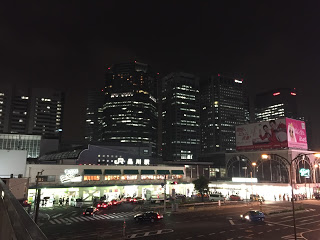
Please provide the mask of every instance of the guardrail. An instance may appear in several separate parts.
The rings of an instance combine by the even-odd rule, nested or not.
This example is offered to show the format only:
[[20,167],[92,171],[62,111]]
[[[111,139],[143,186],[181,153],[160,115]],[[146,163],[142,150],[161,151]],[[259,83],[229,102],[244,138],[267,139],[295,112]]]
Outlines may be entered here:
[[47,238],[44,234],[40,229],[30,217],[18,201],[4,183],[0,178],[0,180],[0,233],[0,239],[25,240],[47,240]]

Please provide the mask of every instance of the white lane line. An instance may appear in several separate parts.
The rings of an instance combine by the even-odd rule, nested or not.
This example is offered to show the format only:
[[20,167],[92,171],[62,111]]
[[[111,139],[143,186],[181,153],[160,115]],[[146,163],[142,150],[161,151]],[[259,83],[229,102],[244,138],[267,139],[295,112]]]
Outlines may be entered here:
[[263,234],[263,232],[259,232],[258,234]]
[[129,237],[131,238],[135,238],[137,234],[133,234]]
[[196,236],[198,237],[201,238],[199,237],[204,237],[204,235],[198,235],[200,236]]
[[266,232],[271,232],[273,230],[269,230]]
[[63,223],[57,219],[55,219],[53,220],[59,224]]
[[306,222],[311,220],[301,220],[303,221],[299,221],[302,222]]
[[54,218],[55,218],[62,215],[62,213],[58,213],[60,214],[57,214],[51,217]]
[[235,225],[236,224],[232,221],[234,220],[229,220],[229,221],[231,225]]
[[219,233],[225,233],[227,231],[222,231]]
[[84,220],[79,217],[75,217],[77,220],[78,218],[78,220],[83,222]]
[[217,233],[211,233],[208,235],[213,235]]
[[76,218],[72,218],[71,220],[77,222],[79,222]]

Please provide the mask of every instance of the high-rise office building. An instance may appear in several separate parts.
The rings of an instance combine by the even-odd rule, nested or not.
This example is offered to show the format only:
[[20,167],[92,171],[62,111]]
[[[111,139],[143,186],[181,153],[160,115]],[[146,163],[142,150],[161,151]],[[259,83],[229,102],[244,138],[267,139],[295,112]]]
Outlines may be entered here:
[[102,127],[102,141],[110,143],[147,143],[152,145],[152,152],[156,156],[158,114],[157,105],[157,74],[152,71],[149,65],[141,63],[135,61],[130,63],[116,64],[108,68],[106,72],[106,79],[104,91],[105,95],[105,101],[103,106]]
[[201,88],[201,154],[208,154],[216,152],[235,151],[235,126],[245,124],[249,119],[249,109],[248,98],[246,92],[245,83],[242,77],[235,74],[218,74],[211,77],[208,82],[203,84]]
[[49,137],[59,137],[62,130],[62,120],[64,96],[63,92],[50,89],[22,89],[9,88],[0,90],[0,109],[1,113],[0,122],[0,128],[2,133],[33,134]]
[[298,103],[297,96],[298,98],[297,92],[295,88],[277,88],[257,94],[255,98],[255,119],[257,122],[274,120],[275,119],[283,118],[285,117],[305,121],[307,134],[308,146],[309,149],[313,149],[312,135],[311,126],[311,120],[307,117],[301,115],[298,110]]
[[255,104],[255,117],[257,122],[263,121],[267,121],[281,118],[286,117],[296,119],[298,118],[297,103],[297,94],[295,89],[287,88],[282,88],[280,89],[275,89],[264,92],[256,95]]
[[105,99],[104,89],[90,89],[89,91],[88,89],[87,102],[86,112],[85,135],[85,140],[90,141],[88,142],[95,141],[101,141],[102,137],[102,131],[101,131],[103,111],[104,97]]
[[162,133],[162,156],[165,161],[197,161],[200,153],[200,118],[199,79],[195,76],[191,74],[179,72],[175,72],[165,76],[162,80]]

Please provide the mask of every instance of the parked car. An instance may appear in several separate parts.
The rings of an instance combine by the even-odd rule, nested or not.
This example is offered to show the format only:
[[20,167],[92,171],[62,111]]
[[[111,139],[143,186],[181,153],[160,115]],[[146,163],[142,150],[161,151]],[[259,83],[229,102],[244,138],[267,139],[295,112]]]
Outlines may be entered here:
[[73,206],[77,208],[81,208],[83,205],[83,200],[80,198],[74,199],[72,198],[70,202],[71,206]]
[[240,196],[236,195],[230,195],[229,200],[232,201],[241,201],[241,200]]
[[107,202],[100,202],[97,204],[97,208],[107,208],[111,205]]
[[144,221],[148,221],[153,222],[158,221],[162,219],[163,219],[163,215],[161,215],[157,212],[150,211],[148,212],[143,213],[139,214],[138,214],[134,216],[134,220],[137,222]]
[[118,205],[122,202],[120,202],[115,199],[114,199],[110,201],[110,205]]
[[99,210],[95,207],[90,207],[86,208],[86,209],[83,213],[83,215],[87,216],[87,215],[91,216],[95,215],[95,213]]
[[126,202],[130,202],[131,201],[131,197],[127,197],[125,200]]
[[249,211],[242,215],[240,215],[241,220],[251,222],[264,222],[265,218],[265,214],[263,212],[256,210],[252,210],[250,211]]
[[220,201],[224,201],[225,197],[221,194],[210,194],[209,197],[209,201],[216,201],[216,202],[220,200]]
[[137,198],[133,198],[129,201],[132,203],[136,203],[140,204],[144,203],[144,199],[140,197],[135,197]]

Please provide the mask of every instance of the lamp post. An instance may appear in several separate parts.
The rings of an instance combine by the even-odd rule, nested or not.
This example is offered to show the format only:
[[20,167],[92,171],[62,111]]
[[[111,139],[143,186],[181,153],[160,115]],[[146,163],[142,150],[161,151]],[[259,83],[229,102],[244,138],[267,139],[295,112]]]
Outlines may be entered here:
[[252,163],[253,169],[253,175],[255,178],[256,173],[255,175],[255,170],[256,162],[254,162]]
[[295,240],[297,240],[296,228],[295,209],[294,203],[293,186],[293,162],[294,162],[299,158],[303,156],[312,155],[313,155],[317,158],[319,158],[320,157],[320,153],[310,153],[306,154],[302,153],[299,153],[295,158],[290,161],[284,157],[281,156],[277,154],[262,154],[261,157],[263,159],[269,159],[269,157],[274,156],[280,157],[282,159],[286,161],[289,166],[289,174],[291,190],[292,198],[291,197],[292,207],[293,216],[294,234]]

